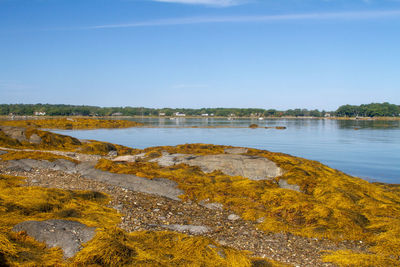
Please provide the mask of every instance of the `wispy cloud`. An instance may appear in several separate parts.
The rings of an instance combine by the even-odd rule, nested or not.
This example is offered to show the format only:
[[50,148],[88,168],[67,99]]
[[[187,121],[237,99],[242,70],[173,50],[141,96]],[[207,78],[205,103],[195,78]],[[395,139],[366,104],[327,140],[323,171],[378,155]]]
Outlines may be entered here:
[[390,10],[386,11],[373,11],[351,12],[321,13],[288,14],[274,15],[237,16],[204,16],[192,17],[172,18],[155,20],[141,21],[123,24],[113,24],[101,25],[79,28],[88,30],[93,29],[122,28],[147,27],[152,26],[163,26],[184,25],[195,24],[218,23],[245,23],[268,22],[280,21],[303,20],[351,20],[372,19],[396,17],[400,17],[400,10]]
[[239,1],[240,0],[151,0],[156,2],[175,3],[184,4],[201,5],[214,6],[221,7],[225,7],[232,6],[240,4],[244,2],[243,0]]

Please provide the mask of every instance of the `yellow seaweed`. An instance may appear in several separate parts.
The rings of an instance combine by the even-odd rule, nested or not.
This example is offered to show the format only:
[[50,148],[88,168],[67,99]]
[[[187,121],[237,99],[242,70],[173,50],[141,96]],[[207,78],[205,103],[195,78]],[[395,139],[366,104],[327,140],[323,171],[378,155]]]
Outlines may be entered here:
[[0,156],[0,159],[5,160],[13,160],[26,159],[45,160],[50,161],[54,161],[58,159],[63,159],[68,160],[75,163],[79,163],[80,162],[76,160],[69,157],[46,152],[34,151],[7,151],[9,152],[5,154]]
[[75,117],[71,118],[57,118],[47,119],[25,120],[0,120],[0,125],[8,126],[21,127],[32,127],[46,129],[89,129],[112,128],[125,128],[142,126],[143,124],[132,121],[126,120],[97,119],[91,118],[78,118]]
[[[158,177],[167,178],[176,181],[185,194],[182,198],[196,200],[208,199],[213,202],[218,202],[239,214],[246,220],[260,220],[259,228],[268,232],[288,232],[298,235],[309,237],[326,238],[337,241],[344,240],[362,240],[371,246],[371,252],[383,259],[394,259],[400,265],[400,201],[399,186],[393,185],[374,184],[330,168],[318,162],[295,157],[289,155],[253,149],[249,149],[247,155],[265,157],[271,160],[284,170],[284,174],[271,181],[252,181],[243,177],[232,177],[217,171],[210,173],[204,173],[199,168],[181,164],[169,167],[161,167],[156,163],[143,161],[131,163],[117,163],[103,159],[98,162],[97,168],[113,172],[131,174],[151,179]],[[205,148],[209,150],[215,148],[214,153],[220,153],[227,147],[198,144],[173,147],[156,147],[153,151],[150,147],[144,151],[149,155],[162,152],[191,154]],[[302,192],[279,188],[277,181],[281,179],[285,179],[290,184],[297,184]]]
[[[195,237],[169,231],[153,232],[148,231],[128,233],[115,227],[120,221],[120,215],[113,209],[106,207],[110,197],[102,193],[90,191],[75,191],[21,186],[24,178],[5,175],[0,175],[0,262],[14,266],[239,266],[283,266],[276,262],[265,259],[251,259],[249,252],[241,251],[219,245],[206,237]],[[10,230],[14,225],[27,220],[46,220],[49,219],[64,219],[77,221],[98,229],[92,240],[85,244],[83,249],[74,257],[67,261],[63,260],[62,250],[58,248],[47,249],[45,244],[36,241],[22,232],[15,233]]]

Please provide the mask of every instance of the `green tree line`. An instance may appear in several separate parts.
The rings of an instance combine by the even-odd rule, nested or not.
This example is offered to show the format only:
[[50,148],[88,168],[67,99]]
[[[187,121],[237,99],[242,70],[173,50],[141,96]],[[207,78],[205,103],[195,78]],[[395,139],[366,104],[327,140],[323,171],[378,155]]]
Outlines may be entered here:
[[72,116],[76,115],[87,116],[115,116],[119,115],[124,116],[158,116],[163,113],[166,116],[172,116],[177,113],[185,114],[187,116],[201,116],[207,114],[210,116],[221,116],[226,117],[230,116],[241,117],[281,117],[285,116],[304,117],[323,117],[329,114],[333,116],[345,116],[352,117],[361,116],[365,117],[384,116],[400,116],[400,106],[392,104],[386,103],[374,103],[360,106],[346,105],[340,107],[335,111],[329,112],[317,110],[299,109],[280,110],[272,109],[248,108],[204,108],[198,109],[176,108],[163,108],[159,109],[140,107],[104,107],[77,105],[66,105],[62,104],[58,105],[50,104],[0,104],[0,115],[35,115],[36,112],[42,112],[49,116]]
[[357,117],[391,117],[400,116],[400,106],[386,102],[382,103],[378,103],[364,104],[358,106],[352,105],[344,105],[339,107],[336,112],[336,116]]

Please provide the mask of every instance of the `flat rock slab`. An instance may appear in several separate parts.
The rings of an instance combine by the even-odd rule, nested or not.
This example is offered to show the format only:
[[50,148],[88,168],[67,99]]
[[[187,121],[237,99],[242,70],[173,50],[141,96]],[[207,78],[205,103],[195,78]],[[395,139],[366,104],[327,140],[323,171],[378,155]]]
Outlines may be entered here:
[[64,159],[58,159],[52,162],[44,160],[23,159],[19,160],[12,160],[8,161],[8,168],[17,171],[29,171],[34,168],[41,169],[47,169],[66,172],[69,173],[77,173],[87,178],[107,183],[108,184],[122,187],[134,191],[156,195],[157,195],[180,201],[179,196],[184,194],[184,192],[177,188],[177,183],[168,179],[160,178],[149,179],[135,176],[136,175],[117,174],[99,170],[94,167],[95,162],[87,162],[78,164]]
[[112,161],[117,162],[133,162],[137,161],[137,160],[145,157],[145,153],[140,153],[142,154],[132,155],[128,155],[118,156],[112,159]]
[[70,173],[74,173],[76,170],[76,165],[75,163],[68,160],[63,159],[59,159],[52,161],[28,159],[23,159],[19,160],[12,160],[8,161],[8,167],[11,169],[18,171],[29,171],[34,168],[42,169],[46,169],[57,170],[66,172]]
[[157,195],[166,197],[175,200],[181,201],[178,195],[182,195],[185,193],[183,191],[177,188],[177,183],[168,179],[160,178],[149,179],[125,174],[117,174],[104,171],[95,168],[89,164],[85,163],[77,165],[77,172],[83,176],[91,179],[100,181],[109,184],[129,189],[133,191]]
[[200,167],[203,172],[208,173],[218,170],[230,176],[240,176],[248,178],[252,180],[265,180],[272,179],[283,174],[283,170],[274,163],[266,158],[247,155],[231,154],[223,154],[199,156],[195,155],[172,154],[164,153],[161,157],[150,160],[153,162],[157,162],[162,166],[171,166],[177,164],[184,163],[188,165]]
[[65,258],[71,258],[82,248],[82,244],[91,240],[94,236],[95,232],[95,228],[87,226],[78,222],[63,220],[48,220],[44,221],[26,221],[18,224],[12,229],[14,232],[25,231],[30,236],[34,238],[38,241],[43,242],[50,248],[57,247],[61,247]]
[[155,158],[151,160],[148,161],[151,162],[157,162],[160,166],[165,167],[172,166],[179,163],[179,160],[188,156],[189,155],[181,154],[170,154],[166,152],[162,152],[162,156],[158,158]]
[[211,231],[211,229],[205,226],[189,225],[185,225],[174,224],[170,225],[161,225],[161,227],[171,230],[179,232],[187,232],[191,234],[198,235],[205,234]]

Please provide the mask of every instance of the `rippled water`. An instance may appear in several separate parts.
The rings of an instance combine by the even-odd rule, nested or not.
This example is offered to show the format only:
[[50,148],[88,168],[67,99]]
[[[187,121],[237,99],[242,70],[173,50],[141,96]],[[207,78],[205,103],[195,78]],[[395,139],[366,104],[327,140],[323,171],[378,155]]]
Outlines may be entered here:
[[[351,121],[299,119],[273,120],[252,120],[248,119],[234,120],[206,118],[202,119],[191,119],[181,118],[171,120],[167,118],[144,118],[133,120],[160,127],[150,128],[136,128],[112,130],[87,130],[57,131],[82,139],[93,139],[111,142],[137,148],[143,148],[151,146],[170,145],[189,143],[204,143],[239,146],[250,147],[285,153],[319,161],[349,174],[370,180],[391,183],[400,183],[400,121],[361,121],[355,120]],[[243,127],[245,128],[186,128],[183,126],[222,126]],[[266,126],[270,127],[277,126],[286,126],[287,130],[265,129]],[[252,123],[258,124],[261,128],[253,129],[246,128]]]

